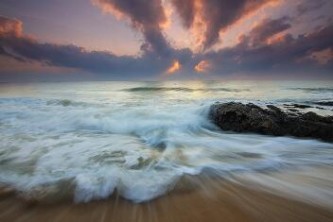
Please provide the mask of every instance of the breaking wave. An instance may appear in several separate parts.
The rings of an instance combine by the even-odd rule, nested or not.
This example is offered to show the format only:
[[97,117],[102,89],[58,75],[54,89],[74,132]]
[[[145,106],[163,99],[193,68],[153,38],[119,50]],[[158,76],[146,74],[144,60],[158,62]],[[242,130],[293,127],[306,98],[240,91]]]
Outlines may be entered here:
[[330,88],[322,87],[320,88],[289,88],[292,90],[299,90],[309,92],[313,92],[317,93],[324,92],[333,92],[333,88]]
[[250,89],[241,89],[223,88],[194,88],[176,87],[135,87],[133,88],[125,89],[125,91],[134,92],[156,92],[163,91],[161,92],[171,91],[190,92],[211,92],[215,91],[228,92],[243,92],[250,91]]
[[[91,83],[86,85],[82,83],[74,87],[63,88],[52,85],[54,92],[47,94],[49,86],[42,87],[37,95],[26,93],[17,97],[3,96],[0,100],[0,183],[14,187],[23,198],[51,202],[66,199],[71,199],[76,202],[85,202],[107,198],[116,192],[125,198],[135,202],[148,201],[171,191],[185,175],[215,174],[226,176],[240,172],[260,172],[315,165],[333,164],[333,144],[312,140],[223,132],[216,128],[208,118],[208,111],[213,102],[209,94],[206,98],[188,93],[199,91],[206,92],[221,91],[213,94],[218,99],[239,100],[248,101],[250,95],[257,99],[259,95],[268,96],[271,91],[258,93],[253,86],[249,92],[248,86],[238,87],[191,87],[187,85],[180,87],[145,87],[146,84],[120,83],[109,85],[105,83]],[[175,96],[166,94],[162,96],[149,93],[155,91],[159,92],[166,91],[182,92]],[[312,100],[321,101],[322,98],[304,96],[303,100]],[[233,98],[227,92],[244,92]],[[297,100],[289,97],[274,97],[275,101],[282,99]],[[96,87],[104,90],[95,91]],[[265,106],[264,101],[259,102]]]

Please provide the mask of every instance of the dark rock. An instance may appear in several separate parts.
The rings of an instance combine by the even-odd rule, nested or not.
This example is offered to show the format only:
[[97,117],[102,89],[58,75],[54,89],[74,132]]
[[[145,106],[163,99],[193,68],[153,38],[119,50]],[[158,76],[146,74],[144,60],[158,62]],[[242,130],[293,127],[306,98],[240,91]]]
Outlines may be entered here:
[[318,102],[314,102],[314,104],[325,106],[333,106],[333,101],[322,101]]
[[309,105],[299,104],[293,104],[293,107],[296,108],[304,109],[308,108],[312,108],[313,107]]
[[293,103],[295,104],[284,104],[284,106],[289,107],[302,109],[311,108],[313,107],[309,105],[300,104],[297,104]]
[[281,109],[275,106],[271,105],[267,105],[267,107],[273,111],[280,113],[282,112]]
[[292,112],[298,112],[298,110],[297,109],[289,108],[288,110]]
[[211,106],[210,111],[210,117],[215,124],[223,130],[229,130],[237,132],[250,132],[271,135],[281,136],[286,135],[298,137],[307,137],[316,138],[329,141],[333,141],[333,117],[326,117],[320,116],[313,112],[308,112],[304,114],[291,115],[272,105],[267,106],[267,110],[253,104],[244,104],[231,102],[220,104],[218,103]]

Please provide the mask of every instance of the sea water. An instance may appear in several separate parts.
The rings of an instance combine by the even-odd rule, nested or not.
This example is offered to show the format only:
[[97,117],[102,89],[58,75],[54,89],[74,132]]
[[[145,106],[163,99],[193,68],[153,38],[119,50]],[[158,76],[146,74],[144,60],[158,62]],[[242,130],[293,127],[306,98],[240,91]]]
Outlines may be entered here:
[[288,137],[276,137],[251,134],[242,134],[221,131],[208,118],[209,107],[212,103],[235,101],[245,103],[251,102],[263,107],[272,104],[284,109],[286,104],[304,104],[312,106],[299,112],[313,111],[323,115],[333,115],[332,107],[315,104],[321,101],[330,101],[333,97],[333,82],[327,82],[207,81],[156,82],[104,82],[48,83],[0,84],[0,183],[16,188],[22,195],[37,198],[48,196],[58,196],[67,189],[76,202],[86,202],[98,199],[105,199],[117,191],[122,197],[137,202],[148,201],[170,191],[185,174],[194,176],[213,173],[225,177],[239,173],[249,173],[276,170],[282,171],[300,167],[333,165],[333,144],[311,139],[300,139]]

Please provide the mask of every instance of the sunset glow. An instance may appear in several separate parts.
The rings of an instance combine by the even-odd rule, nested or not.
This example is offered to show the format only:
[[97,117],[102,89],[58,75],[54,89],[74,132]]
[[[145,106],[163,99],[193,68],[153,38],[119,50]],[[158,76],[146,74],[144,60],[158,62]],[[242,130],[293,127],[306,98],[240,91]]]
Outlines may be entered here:
[[194,68],[196,72],[203,73],[207,71],[209,70],[207,69],[209,69],[211,65],[210,64],[207,60],[204,60],[200,62],[194,67],[196,68]]
[[[0,76],[3,81],[20,81],[24,79],[35,79],[35,76],[47,70],[56,70],[60,73],[66,74],[70,68],[78,74],[74,78],[109,79],[158,79],[162,73],[172,74],[177,72],[182,79],[192,78],[197,73],[207,73],[206,77],[226,78],[246,75],[255,79],[260,76],[267,78],[276,78],[276,72],[281,79],[291,76],[286,74],[285,69],[293,70],[301,75],[310,76],[314,72],[324,78],[333,78],[331,74],[333,61],[331,54],[333,29],[331,12],[333,8],[333,1],[323,0],[314,2],[307,0],[292,1],[280,0],[238,0],[230,2],[226,0],[221,1],[191,0],[154,0],[150,1],[124,0],[86,0],[78,5],[75,0],[70,1],[60,0],[56,4],[51,1],[31,0],[24,1],[12,0],[0,1],[0,57],[1,63]],[[46,75],[36,78],[51,79],[57,78],[66,80],[66,75],[55,76],[47,71]],[[38,71],[25,73],[22,67],[32,70],[41,67]],[[33,17],[38,14],[38,18]]]
[[181,65],[178,60],[175,60],[171,66],[166,72],[168,74],[172,74],[180,70],[181,66]]

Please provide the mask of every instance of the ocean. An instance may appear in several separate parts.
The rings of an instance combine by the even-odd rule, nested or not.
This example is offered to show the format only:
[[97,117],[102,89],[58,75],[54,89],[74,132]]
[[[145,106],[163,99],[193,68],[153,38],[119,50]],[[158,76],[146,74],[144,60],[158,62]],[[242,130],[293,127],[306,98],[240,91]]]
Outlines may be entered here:
[[[243,134],[221,131],[208,118],[209,106],[216,102],[226,102],[233,101],[245,103],[251,102],[263,107],[272,104],[285,110],[285,104],[303,104],[311,107],[298,110],[304,112],[312,111],[322,115],[333,115],[333,107],[317,103],[333,100],[333,82],[261,81],[194,81],[130,82],[102,81],[101,82],[49,83],[0,83],[0,184],[16,188],[23,196],[32,196],[36,198],[61,194],[70,187],[69,192],[75,202],[86,202],[107,198],[116,191],[124,198],[134,202],[144,202],[171,192],[173,188],[183,176],[217,175],[225,179],[238,174],[253,175],[259,172],[286,171],[314,166],[325,166],[333,164],[333,144],[311,139],[303,139],[288,137],[276,137],[253,134]],[[331,185],[326,192],[332,195]]]

